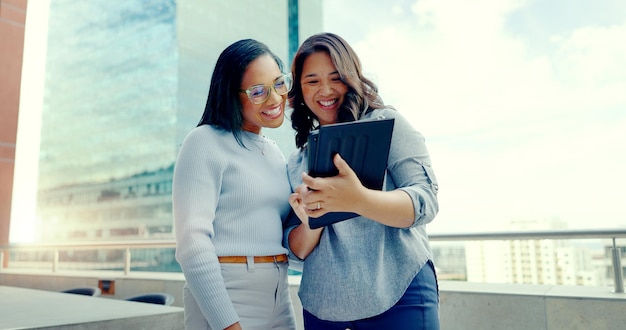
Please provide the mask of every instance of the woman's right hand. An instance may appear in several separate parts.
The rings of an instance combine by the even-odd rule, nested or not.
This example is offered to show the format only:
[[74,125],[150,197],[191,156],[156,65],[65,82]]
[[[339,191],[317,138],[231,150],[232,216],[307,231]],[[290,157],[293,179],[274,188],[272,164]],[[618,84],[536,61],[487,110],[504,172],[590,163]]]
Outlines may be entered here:
[[295,192],[290,195],[289,201],[292,208],[302,223],[292,230],[289,235],[289,243],[290,249],[299,259],[305,259],[319,243],[320,238],[323,228],[310,229],[309,225],[309,221],[307,205],[303,201],[305,196],[310,193],[309,187],[303,184],[297,187]]
[[306,206],[302,200],[302,196],[306,193],[308,189],[306,185],[301,185],[296,188],[296,191],[292,193],[289,197],[289,202],[291,206],[295,213],[301,221],[304,224],[308,226],[308,220],[309,218],[307,214]]

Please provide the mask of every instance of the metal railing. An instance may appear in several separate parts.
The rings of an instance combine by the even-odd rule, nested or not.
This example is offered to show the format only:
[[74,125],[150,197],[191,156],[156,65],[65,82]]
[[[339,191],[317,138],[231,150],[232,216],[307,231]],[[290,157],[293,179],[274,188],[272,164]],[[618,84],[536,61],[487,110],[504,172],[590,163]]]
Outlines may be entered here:
[[124,255],[123,270],[124,274],[130,273],[132,257],[131,252],[132,249],[152,249],[175,248],[176,244],[174,239],[163,239],[159,240],[135,240],[121,241],[77,242],[41,243],[16,243],[0,246],[0,272],[5,264],[4,258],[8,255],[8,251],[39,251],[44,250],[52,251],[53,255],[51,268],[53,272],[59,271],[59,255],[60,251],[69,250],[124,250]]
[[614,271],[614,293],[624,293],[623,276],[621,262],[621,253],[617,246],[616,241],[617,238],[626,238],[626,229],[621,230],[562,230],[540,231],[497,232],[467,233],[435,234],[428,235],[431,241],[476,241],[499,240],[527,240],[550,239],[612,239],[612,245],[611,252],[612,258],[611,264]]
[[[465,241],[514,240],[563,239],[612,239],[612,258],[611,262],[614,273],[614,293],[624,293],[623,276],[621,262],[621,253],[616,243],[617,238],[626,238],[626,229],[621,230],[566,230],[544,231],[491,232],[469,233],[429,234],[430,241]],[[57,272],[59,268],[59,251],[70,250],[93,250],[114,249],[125,250],[123,272],[127,275],[131,270],[131,249],[144,249],[175,248],[176,244],[174,239],[164,239],[160,240],[138,240],[118,241],[84,242],[40,243],[16,243],[0,246],[0,272],[8,264],[8,260],[3,259],[9,255],[9,251],[28,251],[47,250],[52,251],[53,255],[51,268],[53,272]]]

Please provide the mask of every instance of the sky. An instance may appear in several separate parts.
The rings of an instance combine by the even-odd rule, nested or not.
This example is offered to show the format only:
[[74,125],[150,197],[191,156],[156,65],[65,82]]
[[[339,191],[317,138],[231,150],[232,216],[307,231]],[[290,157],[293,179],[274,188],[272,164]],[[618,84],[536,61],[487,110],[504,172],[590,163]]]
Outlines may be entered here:
[[430,232],[498,231],[511,229],[511,223],[535,222],[546,224],[556,221],[565,224],[565,229],[613,229],[626,227],[626,210],[623,206],[626,162],[626,3],[613,0],[418,0],[366,1],[352,0],[325,0],[324,5],[324,30],[339,34],[351,44],[361,59],[365,74],[377,84],[384,101],[397,109],[425,136],[439,184],[440,213],[429,227]]
[[[626,150],[626,0],[405,0],[367,1],[357,0],[324,0],[324,29],[343,36],[359,54],[366,75],[376,83],[385,102],[393,106],[425,136],[439,184],[440,213],[428,228],[431,233],[512,230],[511,222],[562,222],[570,229],[607,229],[626,228],[625,186]],[[29,96],[20,98],[20,109],[37,109],[43,98],[43,78],[46,43],[45,32],[39,30],[47,25],[47,7],[40,2],[29,3],[29,7],[39,5],[27,15],[23,84]],[[38,153],[36,148],[16,148],[16,163],[33,166],[16,166],[12,219],[24,219],[11,225],[11,241],[29,240],[35,200],[30,192],[36,190]],[[40,114],[21,110],[17,138],[37,145]]]

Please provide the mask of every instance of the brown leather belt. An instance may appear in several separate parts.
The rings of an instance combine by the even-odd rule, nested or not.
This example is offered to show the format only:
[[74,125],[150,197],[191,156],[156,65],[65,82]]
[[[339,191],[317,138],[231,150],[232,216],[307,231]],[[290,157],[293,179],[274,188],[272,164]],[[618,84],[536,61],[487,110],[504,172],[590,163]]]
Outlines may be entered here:
[[[287,254],[280,254],[282,255],[268,256],[254,256],[254,263],[284,263],[288,262]],[[219,263],[247,263],[247,256],[218,256]]]

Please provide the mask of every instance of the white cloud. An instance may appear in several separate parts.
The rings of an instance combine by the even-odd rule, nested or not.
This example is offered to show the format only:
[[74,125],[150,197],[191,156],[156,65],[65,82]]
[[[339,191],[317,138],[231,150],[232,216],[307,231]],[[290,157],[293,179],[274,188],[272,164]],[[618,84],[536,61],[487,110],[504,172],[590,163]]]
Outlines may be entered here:
[[[365,33],[352,44],[362,60],[365,72],[376,82],[385,101],[392,104],[426,136],[440,182],[442,210],[432,228],[447,230],[464,227],[482,230],[495,223],[521,217],[559,217],[574,227],[611,226],[626,222],[626,212],[620,208],[621,189],[626,183],[622,168],[626,167],[626,62],[626,20],[620,25],[604,27],[599,24],[580,28],[553,38],[550,49],[532,50],[524,41],[509,34],[506,29],[507,15],[526,4],[520,1],[505,1],[419,0],[411,8],[412,16],[403,16],[396,6],[388,22],[377,18],[378,28]],[[343,36],[341,26],[333,31]],[[350,34],[355,34],[353,24]]]
[[579,86],[595,88],[613,84],[619,84],[623,86],[626,80],[626,65],[624,61],[626,57],[626,24],[620,26],[602,27],[587,27],[574,31],[569,38],[556,40],[559,47],[558,52],[555,56],[555,64],[563,79],[567,79]]

